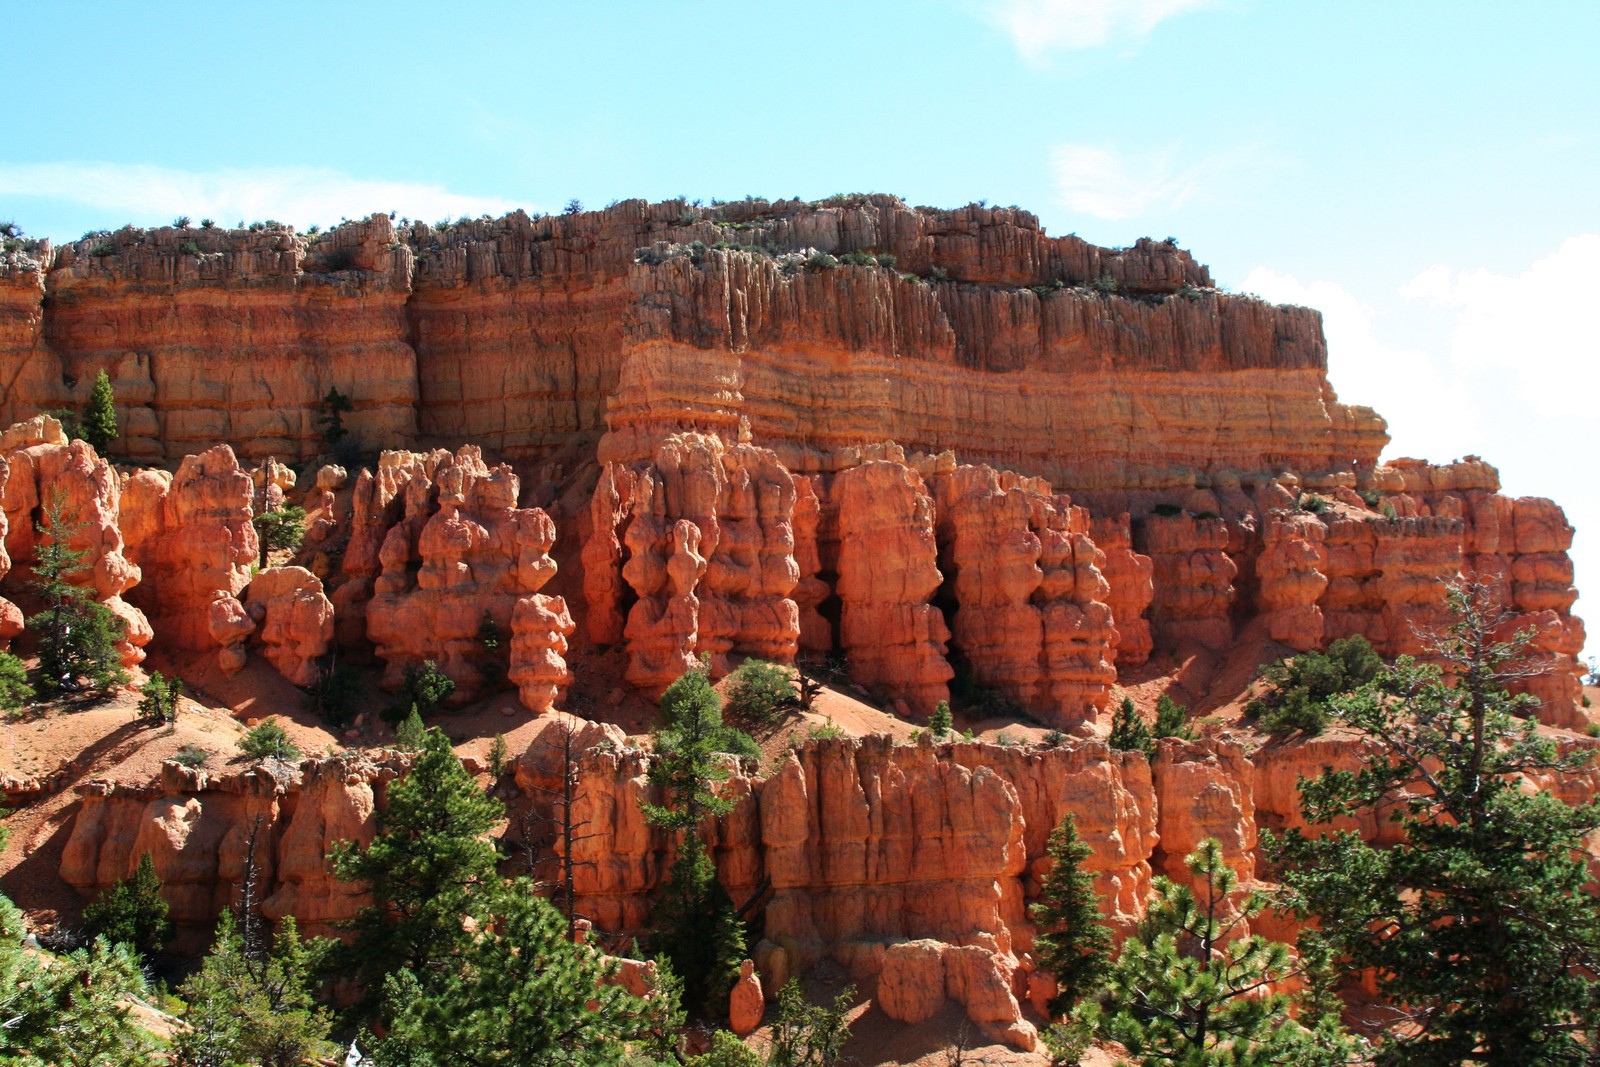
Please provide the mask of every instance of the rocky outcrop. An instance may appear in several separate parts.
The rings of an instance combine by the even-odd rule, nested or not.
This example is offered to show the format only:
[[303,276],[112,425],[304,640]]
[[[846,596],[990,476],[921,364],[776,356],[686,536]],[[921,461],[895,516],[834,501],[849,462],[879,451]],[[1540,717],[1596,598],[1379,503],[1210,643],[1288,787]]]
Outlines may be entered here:
[[1151,626],[1158,645],[1174,649],[1191,642],[1218,652],[1226,649],[1234,638],[1231,614],[1235,593],[1233,582],[1239,568],[1226,551],[1229,540],[1228,524],[1219,517],[1196,517],[1185,514],[1150,514],[1136,532],[1137,547],[1152,560],[1154,594],[1150,611]]
[[334,607],[324,594],[321,581],[305,568],[290,566],[271,568],[260,572],[251,580],[245,607],[267,659],[284,677],[297,686],[310,686],[318,680],[317,660],[327,652],[334,634]]
[[[521,482],[507,464],[490,468],[475,445],[457,451],[387,465],[392,477],[408,469],[405,518],[387,530],[379,553],[380,567],[366,611],[366,635],[386,665],[384,684],[398,688],[406,670],[430,659],[456,683],[450,700],[465,703],[512,673],[559,687],[569,680],[563,664],[556,670],[571,624],[561,598],[543,597],[537,609],[521,609],[522,600],[535,596],[557,571],[549,552],[557,537],[554,524],[544,510],[517,507]],[[503,638],[516,632],[512,618],[521,611],[524,640],[507,643]],[[561,649],[553,638],[534,641],[535,631],[546,632],[559,630]],[[532,656],[528,664],[517,661],[512,652]],[[536,698],[545,711],[553,695]],[[529,680],[529,693],[540,690],[539,683]],[[484,638],[497,634],[496,648]],[[376,494],[364,505],[372,510]]]
[[1255,569],[1259,584],[1258,605],[1267,622],[1268,632],[1272,639],[1300,652],[1315,649],[1323,645],[1325,621],[1318,603],[1330,582],[1324,571],[1328,567],[1327,528],[1314,515],[1283,512],[1269,512],[1263,533],[1263,547]]
[[[6,523],[4,546],[9,559],[31,577],[31,557],[53,512],[70,532],[68,547],[81,554],[81,567],[61,576],[70,584],[84,588],[122,622],[122,636],[117,646],[124,667],[142,662],[153,633],[146,615],[122,596],[141,582],[142,573],[125,541],[120,524],[124,491],[116,473],[84,440],[68,440],[56,418],[39,416],[8,428],[0,437],[0,455],[5,461],[3,500]],[[8,602],[0,610],[0,633],[7,641],[20,632],[21,612]]]
[[1105,601],[1111,610],[1118,637],[1115,649],[1116,663],[1131,668],[1147,661],[1154,647],[1147,613],[1154,596],[1153,564],[1150,558],[1133,551],[1129,516],[1124,513],[1110,518],[1094,517],[1091,521],[1090,536],[1105,558],[1105,564],[1101,569],[1109,588]]
[[162,470],[141,470],[128,477],[124,491],[123,530],[128,539],[128,555],[144,571],[144,580],[133,595],[134,602],[148,613],[163,642],[194,651],[222,650],[222,664],[230,670],[244,665],[240,644],[253,628],[239,598],[251,580],[251,567],[259,562],[259,539],[252,523],[254,484],[229,445],[218,445],[198,455],[185,456],[174,475]]
[[955,674],[945,658],[950,633],[939,610],[929,602],[943,580],[937,565],[933,502],[916,470],[891,460],[871,460],[837,474],[830,493],[837,510],[840,542],[837,591],[842,603],[840,643],[849,660],[852,677],[861,684],[880,687],[891,697],[904,700],[919,716],[929,714],[937,702],[948,699],[948,681]]
[[[592,501],[590,541],[584,552],[590,636],[601,642],[626,641],[629,655],[627,678],[635,685],[658,692],[706,655],[715,676],[729,672],[732,656],[743,654],[780,662],[793,661],[800,634],[799,609],[790,596],[799,579],[793,523],[797,493],[793,476],[767,451],[744,444],[727,445],[716,436],[686,433],[662,440],[650,462],[627,466],[607,464]],[[625,595],[632,602],[619,629]]]

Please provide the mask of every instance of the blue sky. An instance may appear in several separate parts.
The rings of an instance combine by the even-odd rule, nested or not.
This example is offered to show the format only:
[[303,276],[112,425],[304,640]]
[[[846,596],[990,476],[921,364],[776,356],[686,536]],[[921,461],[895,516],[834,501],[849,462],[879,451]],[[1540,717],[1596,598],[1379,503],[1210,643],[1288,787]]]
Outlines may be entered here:
[[882,190],[922,204],[1017,203],[1039,214],[1047,229],[1117,246],[1144,235],[1180,237],[1227,287],[1319,307],[1327,314],[1332,379],[1343,400],[1373,404],[1391,420],[1392,451],[1441,461],[1476,452],[1500,466],[1509,493],[1555,496],[1579,527],[1579,586],[1600,582],[1600,501],[1592,486],[1600,407],[1588,383],[1600,349],[1591,309],[1600,305],[1600,129],[1593,81],[1600,58],[1600,2],[1517,4],[1404,0],[857,0],[850,2],[321,3],[10,4],[5,20],[12,71],[0,151],[0,212],[34,234],[68,239],[92,229],[210,216],[225,224],[274,217],[303,227],[390,209],[425,218],[626,198],[784,196]]

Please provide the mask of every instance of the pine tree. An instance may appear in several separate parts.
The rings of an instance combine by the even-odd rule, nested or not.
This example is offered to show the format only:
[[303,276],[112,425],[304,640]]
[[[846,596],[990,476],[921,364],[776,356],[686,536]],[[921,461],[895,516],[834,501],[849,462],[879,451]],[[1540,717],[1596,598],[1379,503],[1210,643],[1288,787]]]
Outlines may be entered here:
[[299,759],[302,753],[292,742],[287,733],[277,722],[275,718],[270,717],[249,730],[239,747],[244,755],[258,761],[269,759],[291,762]]
[[124,625],[110,610],[93,599],[91,590],[68,581],[82,572],[87,551],[72,548],[69,541],[82,526],[75,517],[62,514],[63,502],[59,495],[46,504],[44,522],[38,527],[39,540],[34,553],[35,591],[46,607],[27,622],[38,634],[38,686],[46,694],[87,690],[104,691],[128,681],[115,645],[124,638]]
[[47,964],[20,944],[26,931],[20,911],[6,898],[0,895],[0,1062],[12,1067],[141,1067],[154,1064],[149,1036],[132,1021],[131,997],[145,992],[145,983],[136,953],[126,945],[113,945],[101,938],[87,947],[54,958]]
[[1177,1063],[1187,1067],[1258,1067],[1277,1064],[1329,1067],[1347,1062],[1351,1047],[1333,1019],[1315,1020],[1315,1032],[1291,1019],[1288,997],[1268,990],[1299,972],[1286,946],[1255,935],[1236,936],[1239,927],[1266,907],[1265,897],[1255,892],[1236,899],[1236,874],[1226,866],[1219,841],[1207,838],[1186,861],[1198,884],[1198,891],[1159,877],[1155,881],[1156,894],[1136,935],[1127,941],[1109,975],[1103,1003],[1085,1002],[1078,1013],[1104,1039],[1117,1040],[1144,1063]]
[[412,704],[408,715],[395,727],[395,743],[398,748],[414,751],[422,747],[426,737],[427,728],[415,704]]
[[182,693],[182,679],[174,678],[169,684],[158,670],[151,674],[144,687],[138,706],[140,720],[148,724],[159,725],[175,721],[178,703]]
[[144,852],[132,878],[118,881],[95,901],[86,906],[83,913],[83,928],[88,938],[104,937],[108,942],[126,944],[147,958],[153,957],[173,937],[174,929],[168,918],[169,906],[160,893],[162,884],[156,873],[150,852]]
[[327,1056],[334,1050],[327,1040],[330,1024],[327,1013],[315,1005],[312,995],[313,975],[327,944],[300,940],[293,916],[286,916],[270,950],[252,952],[231,910],[225,910],[219,919],[214,943],[200,970],[185,981],[180,992],[190,1006],[184,1018],[189,1028],[178,1035],[173,1046],[179,1067],[226,1067],[243,1062],[264,1067],[297,1067],[315,1058]]
[[1051,835],[1046,849],[1052,865],[1042,884],[1039,899],[1030,908],[1030,916],[1041,930],[1035,938],[1033,952],[1040,967],[1054,976],[1059,991],[1049,1004],[1052,1016],[1066,1016],[1078,1002],[1098,989],[1109,966],[1112,942],[1110,932],[1102,923],[1093,876],[1081,867],[1094,851],[1077,836],[1074,818],[1069,812]]
[[334,853],[334,871],[341,880],[366,884],[374,901],[360,912],[355,922],[354,960],[376,991],[383,976],[403,967],[422,978],[450,963],[450,958],[469,940],[463,920],[476,913],[473,896],[496,880],[494,846],[483,838],[503,815],[503,805],[478,789],[440,729],[426,730],[417,759],[407,774],[391,784],[380,834],[365,849],[346,844]]
[[252,523],[257,530],[260,553],[259,563],[263,568],[267,567],[270,552],[278,550],[298,550],[303,542],[305,530],[306,513],[304,508],[296,505],[281,505],[276,508],[263,511],[252,518]]
[[484,887],[481,900],[486,930],[463,944],[442,973],[422,978],[408,968],[391,975],[384,988],[384,1015],[390,1020],[387,1036],[373,1051],[378,1067],[506,1067],[537,1064],[552,1067],[609,1067],[629,1063],[629,1044],[646,1039],[651,1005],[605,980],[611,969],[596,948],[567,940],[564,918],[523,879]]
[[336,443],[346,436],[348,431],[343,424],[343,414],[353,411],[353,404],[350,398],[331,385],[328,393],[323,397],[319,405],[320,411],[317,421],[321,426],[323,439],[330,443]]
[[1454,619],[1445,632],[1429,636],[1424,647],[1434,666],[1402,657],[1355,692],[1333,700],[1339,719],[1368,738],[1375,749],[1360,772],[1330,772],[1302,785],[1302,807],[1310,825],[1323,827],[1337,818],[1386,816],[1397,825],[1392,847],[1373,847],[1353,832],[1327,833],[1313,841],[1296,832],[1268,845],[1288,866],[1284,877],[1348,972],[1371,972],[1397,1019],[1377,1057],[1380,1064],[1580,1064],[1600,1058],[1600,909],[1583,855],[1586,837],[1600,827],[1600,805],[1567,806],[1546,792],[1524,792],[1526,782],[1577,771],[1590,761],[1582,749],[1563,756],[1527,714],[1533,700],[1507,695],[1504,684],[1539,667],[1524,662],[1529,633],[1506,637],[1507,621],[1488,586],[1462,582],[1447,591]]
[[97,374],[81,423],[83,437],[102,457],[106,456],[111,445],[120,435],[115,407],[113,387],[106,371],[102,368]]
[[35,697],[35,689],[28,683],[25,663],[20,658],[9,652],[0,652],[0,711],[16,714]]
[[953,727],[953,719],[948,701],[941,700],[936,703],[934,710],[930,715],[928,729],[935,739],[942,738],[950,733]]
[[1173,701],[1170,696],[1163,694],[1158,698],[1156,719],[1151,731],[1153,737],[1157,739],[1171,737],[1192,741],[1194,734],[1187,722],[1187,708]]
[[1137,712],[1133,700],[1125,697],[1122,701],[1113,722],[1109,743],[1112,749],[1120,751],[1143,751],[1148,758],[1154,758],[1156,746],[1147,726]]
[[778,992],[778,1017],[773,1026],[768,1062],[769,1067],[835,1067],[843,1062],[843,1049],[849,1037],[850,1025],[847,1014],[855,995],[855,988],[851,985],[840,992],[831,1005],[812,1005],[807,1002],[797,979],[790,979]]
[[643,804],[648,822],[678,833],[677,855],[655,909],[656,943],[683,981],[685,1007],[697,1014],[721,1013],[745,949],[743,931],[699,834],[703,817],[720,817],[732,810],[733,802],[719,795],[714,786],[730,777],[731,769],[719,753],[726,752],[735,736],[749,742],[748,737],[721,724],[721,701],[703,668],[686,672],[663,693],[650,773],[651,780],[662,788],[665,805]]

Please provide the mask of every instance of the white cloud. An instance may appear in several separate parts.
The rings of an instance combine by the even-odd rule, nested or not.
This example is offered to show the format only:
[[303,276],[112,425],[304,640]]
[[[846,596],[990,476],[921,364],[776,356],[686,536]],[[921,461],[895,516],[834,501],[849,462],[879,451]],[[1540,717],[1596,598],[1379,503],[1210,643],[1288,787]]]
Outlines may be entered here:
[[1187,156],[1176,146],[1129,155],[1112,148],[1082,144],[1061,144],[1051,150],[1049,166],[1059,200],[1074,211],[1112,221],[1126,220],[1153,211],[1170,211],[1195,198],[1235,197],[1255,177],[1282,164],[1258,146],[1247,146],[1196,156]]
[[1327,281],[1304,283],[1293,277],[1258,266],[1243,279],[1240,288],[1275,302],[1310,306],[1322,312],[1329,356],[1329,378],[1343,402],[1372,406],[1388,421],[1392,442],[1387,455],[1409,455],[1443,462],[1471,451],[1480,435],[1483,419],[1470,402],[1462,380],[1452,375],[1442,359],[1385,342],[1375,330],[1375,312],[1338,283]]
[[30,197],[81,204],[109,212],[126,221],[163,222],[179,215],[214,218],[223,225],[273,218],[302,227],[389,211],[430,221],[445,217],[502,213],[515,206],[505,200],[459,194],[437,185],[357,178],[328,168],[294,166],[195,172],[138,164],[56,162],[29,164],[0,163],[0,196]]
[[1483,269],[1457,272],[1439,264],[1419,273],[1399,290],[1407,301],[1421,301],[1454,317],[1445,348],[1452,366],[1462,374],[1490,374],[1515,388],[1517,400],[1540,415],[1595,421],[1600,415],[1590,384],[1600,360],[1600,334],[1595,328],[1593,311],[1600,288],[1600,233],[1575,236],[1516,276],[1496,274]]
[[1212,6],[1215,0],[990,0],[984,12],[988,20],[1008,33],[1019,53],[1030,63],[1040,62],[1048,52],[1088,50],[1114,44],[1138,45],[1160,22],[1183,13]]

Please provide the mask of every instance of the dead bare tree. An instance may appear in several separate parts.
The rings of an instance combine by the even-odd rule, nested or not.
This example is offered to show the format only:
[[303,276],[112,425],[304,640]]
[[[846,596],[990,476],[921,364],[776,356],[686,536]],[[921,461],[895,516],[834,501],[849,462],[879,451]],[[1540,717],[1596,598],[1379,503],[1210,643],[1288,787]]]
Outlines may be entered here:
[[[569,718],[559,718],[551,721],[541,733],[536,743],[542,746],[556,769],[557,784],[553,787],[534,785],[532,790],[548,798],[550,813],[546,815],[534,810],[523,820],[524,846],[528,854],[531,875],[537,867],[554,862],[556,869],[554,878],[535,880],[538,888],[551,894],[558,908],[566,918],[569,938],[574,937],[579,916],[576,912],[575,869],[581,866],[594,866],[593,862],[574,859],[574,847],[582,842],[601,835],[584,831],[591,821],[574,816],[586,795],[581,788],[580,759],[582,752],[577,748],[578,731]],[[538,835],[530,831],[540,822],[550,829],[552,855],[536,859]]]

